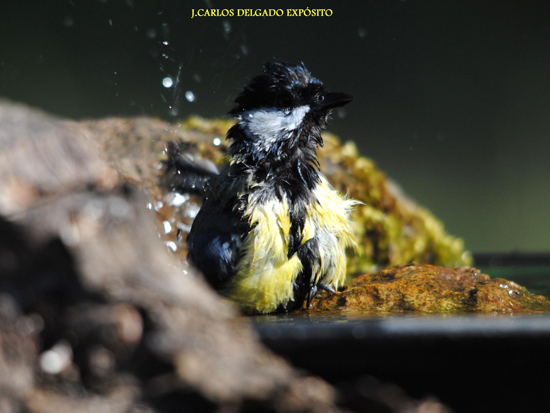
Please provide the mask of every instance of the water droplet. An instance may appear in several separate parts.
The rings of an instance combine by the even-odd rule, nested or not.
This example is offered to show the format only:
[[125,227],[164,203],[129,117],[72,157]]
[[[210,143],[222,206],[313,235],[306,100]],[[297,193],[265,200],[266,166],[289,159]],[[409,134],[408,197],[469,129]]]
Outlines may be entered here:
[[147,38],[148,36],[151,40],[152,39],[156,38],[157,34],[156,30],[153,28],[149,28],[146,32]]
[[240,48],[243,55],[246,56],[248,55],[249,51],[248,52],[248,48],[245,44],[241,44]]
[[72,362],[72,355],[73,357],[72,349],[69,343],[65,341],[60,341],[49,350],[46,351],[41,354],[39,363],[42,370],[49,374],[59,374],[68,367]]
[[169,114],[174,117],[178,115],[179,112],[177,108],[175,107],[170,106],[169,109]]
[[231,29],[232,30],[230,22],[226,20],[224,20],[223,23],[223,29],[225,34],[227,34],[231,33]]
[[193,79],[198,83],[202,82],[200,81],[202,80],[200,75],[196,73],[196,74],[193,75]]
[[177,192],[175,192],[170,194],[171,199],[166,199],[170,206],[179,207],[184,204],[184,203],[190,199],[190,196],[187,194],[181,194]]
[[168,221],[164,221],[163,224],[164,230],[166,235],[172,231],[172,226],[170,222]]
[[149,210],[152,210],[153,206],[151,202],[149,202],[146,204],[146,208]]
[[168,41],[163,41],[162,44],[166,46],[170,44],[169,43]]
[[109,19],[109,25],[112,26],[113,26],[113,23],[111,19]]
[[186,91],[185,95],[186,99],[190,102],[194,102],[195,100],[195,96],[193,92],[191,91]]
[[165,88],[169,88],[173,86],[173,80],[169,75],[162,80],[162,83]]
[[367,30],[363,27],[360,27],[358,30],[358,36],[361,38],[365,38],[367,34]]
[[221,144],[221,139],[218,137],[217,137],[213,139],[213,144],[216,146],[220,146]]
[[154,205],[154,209],[157,213],[164,205],[162,201],[158,201],[157,202],[156,201]]
[[165,244],[168,247],[174,252],[178,251],[177,250],[177,246],[175,242],[171,241],[166,241]]
[[66,27],[72,27],[74,24],[74,20],[73,16],[66,16],[63,21],[63,25]]
[[188,203],[185,211],[184,216],[191,219],[194,219],[198,213],[200,209],[200,206],[194,203]]

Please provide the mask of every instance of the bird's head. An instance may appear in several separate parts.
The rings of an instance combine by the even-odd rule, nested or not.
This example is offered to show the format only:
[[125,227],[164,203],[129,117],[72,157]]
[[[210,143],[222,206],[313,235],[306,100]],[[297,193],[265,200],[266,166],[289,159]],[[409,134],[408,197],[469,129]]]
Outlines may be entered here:
[[312,76],[303,64],[293,65],[281,62],[264,63],[264,74],[253,78],[235,100],[236,107],[228,113],[237,118],[236,130],[230,131],[229,138],[243,150],[243,145],[249,150],[255,151],[262,156],[283,157],[299,147],[307,147],[314,150],[318,145],[323,146],[321,132],[326,126],[331,110],[351,102],[352,97],[345,94],[327,92],[321,81]]

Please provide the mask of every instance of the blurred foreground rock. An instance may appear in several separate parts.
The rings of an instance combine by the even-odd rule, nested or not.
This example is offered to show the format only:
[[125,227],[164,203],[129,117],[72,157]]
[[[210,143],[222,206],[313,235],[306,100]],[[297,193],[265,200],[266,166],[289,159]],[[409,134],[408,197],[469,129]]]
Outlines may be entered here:
[[[300,372],[262,346],[246,319],[239,318],[236,309],[209,289],[184,261],[176,259],[159,239],[154,210],[162,211],[158,181],[162,167],[162,148],[167,141],[198,133],[170,131],[162,122],[147,119],[119,120],[86,123],[64,122],[24,107],[0,100],[0,412],[145,412],[226,411],[321,412],[338,411],[336,390],[321,379]],[[436,412],[446,411],[442,405],[428,401],[420,404],[407,398],[406,411],[420,411],[428,404]],[[405,411],[376,396],[380,411]],[[134,151],[123,156],[104,151],[118,146]],[[130,139],[128,129],[144,141],[141,146]],[[361,396],[358,406],[368,404],[371,397]],[[153,137],[139,135],[152,129],[158,130]],[[151,164],[151,153],[159,159]]]
[[16,411],[28,409],[35,412],[82,411],[177,411],[184,406],[192,410],[212,409],[217,405],[245,409],[249,404],[280,411],[335,410],[333,389],[320,379],[304,376],[260,345],[248,324],[238,319],[234,307],[223,301],[194,275],[192,269],[173,259],[157,237],[153,213],[144,208],[148,199],[134,188],[122,183],[117,173],[98,157],[99,147],[85,128],[59,122],[21,107],[2,104],[0,111],[2,154],[0,178],[2,192],[1,213],[1,308],[0,399]]
[[400,313],[404,312],[445,313],[492,312],[503,313],[550,312],[550,302],[543,296],[530,294],[525,288],[513,282],[498,278],[492,279],[475,268],[465,267],[450,269],[428,265],[417,265],[413,263],[401,265],[358,277],[347,284],[337,294],[323,294],[313,303],[316,310],[370,313]]

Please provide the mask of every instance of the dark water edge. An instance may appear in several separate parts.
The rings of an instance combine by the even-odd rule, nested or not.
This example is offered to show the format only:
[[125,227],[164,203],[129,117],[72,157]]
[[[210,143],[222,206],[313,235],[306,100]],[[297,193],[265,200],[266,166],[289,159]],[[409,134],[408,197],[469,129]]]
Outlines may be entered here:
[[504,278],[515,282],[526,287],[531,293],[542,295],[550,299],[550,253],[517,253],[494,253],[474,254],[474,261],[476,267],[493,278]]
[[[345,312],[318,315],[305,311],[281,315],[256,316],[252,318],[256,330],[266,345],[298,367],[320,376],[344,391],[374,377],[379,380],[397,384],[410,396],[419,399],[433,395],[457,413],[494,412],[545,412],[550,408],[547,373],[550,366],[550,313],[527,314],[507,313],[420,315],[365,314]],[[499,277],[514,281],[526,287],[530,292],[550,297],[550,254],[484,254],[475,257],[476,267],[493,278]]]
[[302,314],[275,317],[256,317],[253,322],[264,343],[298,367],[320,376],[342,389],[371,377],[396,384],[410,396],[418,399],[433,395],[456,412],[483,412],[544,411],[548,404],[546,372],[550,366],[550,354],[547,347],[550,342],[550,314],[491,316],[484,315],[436,316],[383,316],[366,319],[338,316],[327,319],[306,316]]

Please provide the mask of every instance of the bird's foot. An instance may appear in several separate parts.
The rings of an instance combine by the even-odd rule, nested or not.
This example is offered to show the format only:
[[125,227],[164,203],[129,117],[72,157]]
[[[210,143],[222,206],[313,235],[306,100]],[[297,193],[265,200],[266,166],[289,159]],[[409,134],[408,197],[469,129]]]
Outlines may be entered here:
[[307,308],[311,307],[311,302],[315,296],[318,290],[321,289],[326,291],[330,293],[335,293],[334,289],[328,285],[323,283],[319,283],[317,284],[311,287],[311,288],[308,294],[307,301]]

